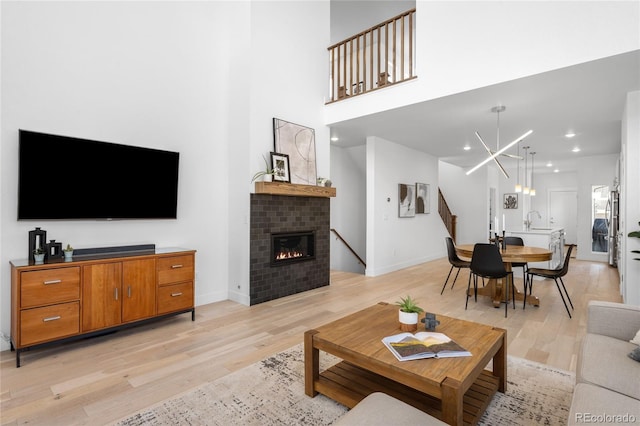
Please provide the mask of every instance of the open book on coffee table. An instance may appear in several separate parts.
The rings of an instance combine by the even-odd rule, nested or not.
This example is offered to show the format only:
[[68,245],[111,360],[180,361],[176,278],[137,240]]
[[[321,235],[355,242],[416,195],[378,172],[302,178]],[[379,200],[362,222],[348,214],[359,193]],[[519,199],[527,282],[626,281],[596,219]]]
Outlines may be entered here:
[[435,332],[419,332],[414,334],[410,333],[401,333],[383,338],[382,341],[396,357],[400,361],[412,360],[428,358],[463,357],[472,355],[470,352],[463,348],[444,334]]

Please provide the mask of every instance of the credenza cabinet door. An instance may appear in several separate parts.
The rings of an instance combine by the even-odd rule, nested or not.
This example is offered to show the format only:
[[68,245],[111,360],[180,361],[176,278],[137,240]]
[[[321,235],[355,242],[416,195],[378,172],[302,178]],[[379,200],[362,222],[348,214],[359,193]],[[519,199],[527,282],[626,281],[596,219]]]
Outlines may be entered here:
[[123,277],[122,322],[128,322],[156,316],[156,263],[155,259],[142,259],[123,262]]
[[104,328],[120,324],[122,320],[121,304],[122,296],[122,262],[116,262],[114,263],[102,263],[83,266],[82,328],[85,332]]

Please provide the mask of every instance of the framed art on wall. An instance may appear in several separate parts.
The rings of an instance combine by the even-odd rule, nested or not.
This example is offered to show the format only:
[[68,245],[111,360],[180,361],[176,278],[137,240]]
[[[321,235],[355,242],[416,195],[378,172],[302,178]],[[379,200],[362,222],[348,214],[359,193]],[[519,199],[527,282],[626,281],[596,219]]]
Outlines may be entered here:
[[504,196],[504,203],[503,205],[504,209],[517,209],[518,207],[518,194],[516,193],[505,193]]
[[416,214],[423,214],[430,213],[429,196],[429,185],[422,183],[416,183]]
[[315,133],[314,129],[285,121],[273,117],[274,145],[275,152],[288,155],[290,166],[290,182],[296,184],[317,185],[317,180],[315,138]]
[[406,184],[399,184],[399,217],[414,217],[416,212],[415,203],[414,186]]
[[271,161],[273,173],[273,181],[290,183],[290,175],[289,156],[285,154],[271,152]]

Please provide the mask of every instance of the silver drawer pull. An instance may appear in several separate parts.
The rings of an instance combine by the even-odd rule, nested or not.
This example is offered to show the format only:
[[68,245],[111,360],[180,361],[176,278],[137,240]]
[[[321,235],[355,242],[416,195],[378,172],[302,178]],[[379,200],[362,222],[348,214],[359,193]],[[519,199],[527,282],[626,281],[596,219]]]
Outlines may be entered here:
[[182,264],[178,264],[176,265],[172,265],[171,268],[174,269],[182,268],[183,266]]
[[62,281],[61,279],[58,279],[54,280],[44,281],[43,284],[46,285],[61,283]]
[[174,297],[180,296],[184,293],[180,292],[177,292],[179,293],[172,293],[171,296]]
[[46,322],[53,321],[61,319],[61,316],[58,315],[58,316],[49,317],[45,318],[43,318],[43,322]]

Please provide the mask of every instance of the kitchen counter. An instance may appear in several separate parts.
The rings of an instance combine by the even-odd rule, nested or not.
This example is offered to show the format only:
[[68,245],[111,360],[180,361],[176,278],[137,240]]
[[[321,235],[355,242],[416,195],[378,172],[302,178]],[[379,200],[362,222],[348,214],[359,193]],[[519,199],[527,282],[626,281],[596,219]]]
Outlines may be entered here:
[[506,231],[507,235],[522,234],[536,234],[549,235],[555,232],[563,231],[563,228],[549,228],[535,227],[531,227],[530,230],[514,230]]
[[564,228],[557,227],[553,228],[531,227],[530,230],[516,230],[506,231],[506,236],[517,236],[522,238],[526,246],[539,247],[548,249],[553,252],[552,259],[548,262],[541,262],[529,263],[529,267],[534,267],[552,269],[559,267],[563,261],[564,237]]

